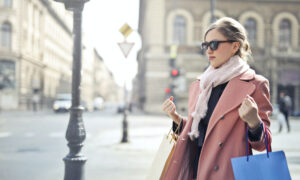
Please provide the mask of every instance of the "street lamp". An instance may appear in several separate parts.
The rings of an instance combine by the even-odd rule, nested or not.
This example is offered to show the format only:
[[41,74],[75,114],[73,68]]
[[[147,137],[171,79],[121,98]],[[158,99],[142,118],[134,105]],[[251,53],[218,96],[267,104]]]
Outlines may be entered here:
[[81,35],[82,13],[85,3],[89,0],[53,0],[55,1],[64,3],[66,9],[72,11],[73,11],[73,56],[72,79],[72,105],[70,109],[70,118],[66,133],[66,137],[68,144],[70,150],[68,155],[63,159],[65,163],[65,171],[64,180],[84,180],[84,165],[87,159],[84,155],[81,154],[81,149],[83,146],[83,142],[86,138],[86,134],[83,122],[82,114],[83,108],[80,104],[80,94],[81,72],[81,64],[82,48]]

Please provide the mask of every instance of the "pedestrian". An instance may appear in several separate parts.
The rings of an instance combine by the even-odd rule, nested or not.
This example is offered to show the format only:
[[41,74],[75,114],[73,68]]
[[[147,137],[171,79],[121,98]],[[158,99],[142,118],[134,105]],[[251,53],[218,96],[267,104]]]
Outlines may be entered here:
[[280,133],[281,132],[283,124],[286,122],[286,119],[283,113],[278,109],[276,115],[277,120],[279,125],[278,128],[279,126],[278,133]]
[[[272,111],[272,106],[270,102],[269,85],[268,80],[251,69],[247,63],[247,57],[251,52],[244,27],[238,22],[232,18],[224,17],[210,25],[204,36],[204,42],[201,46],[205,51],[210,63],[209,67],[205,71],[199,78],[191,84],[189,92],[188,111],[188,117],[183,117],[176,111],[176,107],[172,101],[174,97],[171,97],[164,102],[162,106],[163,110],[173,121],[173,131],[179,126],[180,134],[172,157],[169,165],[162,179],[167,180],[208,180],[223,179],[230,180],[234,178],[231,162],[231,158],[246,155],[247,143],[255,150],[262,151],[266,148],[263,136],[264,129],[271,142],[270,121],[269,117]],[[247,130],[249,135],[249,141],[246,143],[246,134]]]
[[[286,123],[288,133],[289,132],[290,132],[289,115],[289,102],[288,102],[286,97],[286,93],[282,91],[281,93],[280,91],[279,107],[279,111],[284,115],[284,119]],[[279,130],[277,131],[281,132],[282,128],[282,123],[279,123]]]
[[288,115],[290,115],[292,111],[292,100],[290,96],[286,93],[285,94],[284,100],[287,107]]
[[38,93],[35,92],[33,95],[32,99],[33,111],[36,111],[34,112],[38,111],[39,100],[39,96]]

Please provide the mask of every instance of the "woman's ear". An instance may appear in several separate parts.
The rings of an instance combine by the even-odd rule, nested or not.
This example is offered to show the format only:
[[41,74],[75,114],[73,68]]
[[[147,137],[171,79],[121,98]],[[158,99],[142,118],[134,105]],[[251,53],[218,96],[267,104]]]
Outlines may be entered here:
[[237,50],[238,51],[240,47],[240,42],[233,42],[233,51],[234,53],[232,54],[236,54]]

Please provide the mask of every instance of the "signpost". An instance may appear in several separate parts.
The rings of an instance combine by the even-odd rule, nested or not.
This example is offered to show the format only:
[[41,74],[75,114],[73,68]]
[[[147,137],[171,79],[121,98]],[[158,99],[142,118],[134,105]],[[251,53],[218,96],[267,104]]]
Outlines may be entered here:
[[[127,42],[126,39],[132,32],[133,31],[131,27],[127,24],[124,24],[119,30],[124,37],[124,41],[119,43],[118,44],[125,58],[128,56],[131,50],[134,45],[135,44],[131,42]],[[122,126],[123,130],[121,143],[125,143],[128,142],[128,125],[127,118],[128,112],[127,93],[126,85],[126,81],[125,79],[124,86],[124,102],[123,119]]]
[[125,39],[131,34],[133,30],[132,29],[126,22],[119,30],[123,35]]
[[122,52],[126,59],[128,55],[134,45],[134,43],[130,43],[125,41],[121,43],[118,43],[119,46]]

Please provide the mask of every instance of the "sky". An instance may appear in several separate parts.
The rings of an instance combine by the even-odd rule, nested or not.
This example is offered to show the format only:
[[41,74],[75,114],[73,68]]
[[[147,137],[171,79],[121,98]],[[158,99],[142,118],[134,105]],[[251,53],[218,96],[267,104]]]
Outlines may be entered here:
[[[118,85],[123,86],[125,81],[128,89],[132,88],[131,83],[137,72],[137,63],[136,58],[138,50],[141,48],[141,39],[137,31],[138,25],[139,4],[139,0],[104,0],[90,0],[85,5],[83,13],[83,23],[82,25],[84,37],[90,45],[96,48],[105,63],[114,75],[116,81]],[[117,43],[125,41],[124,37],[119,30],[126,22],[134,31],[126,38],[126,41],[135,43],[128,56],[125,58]]]

